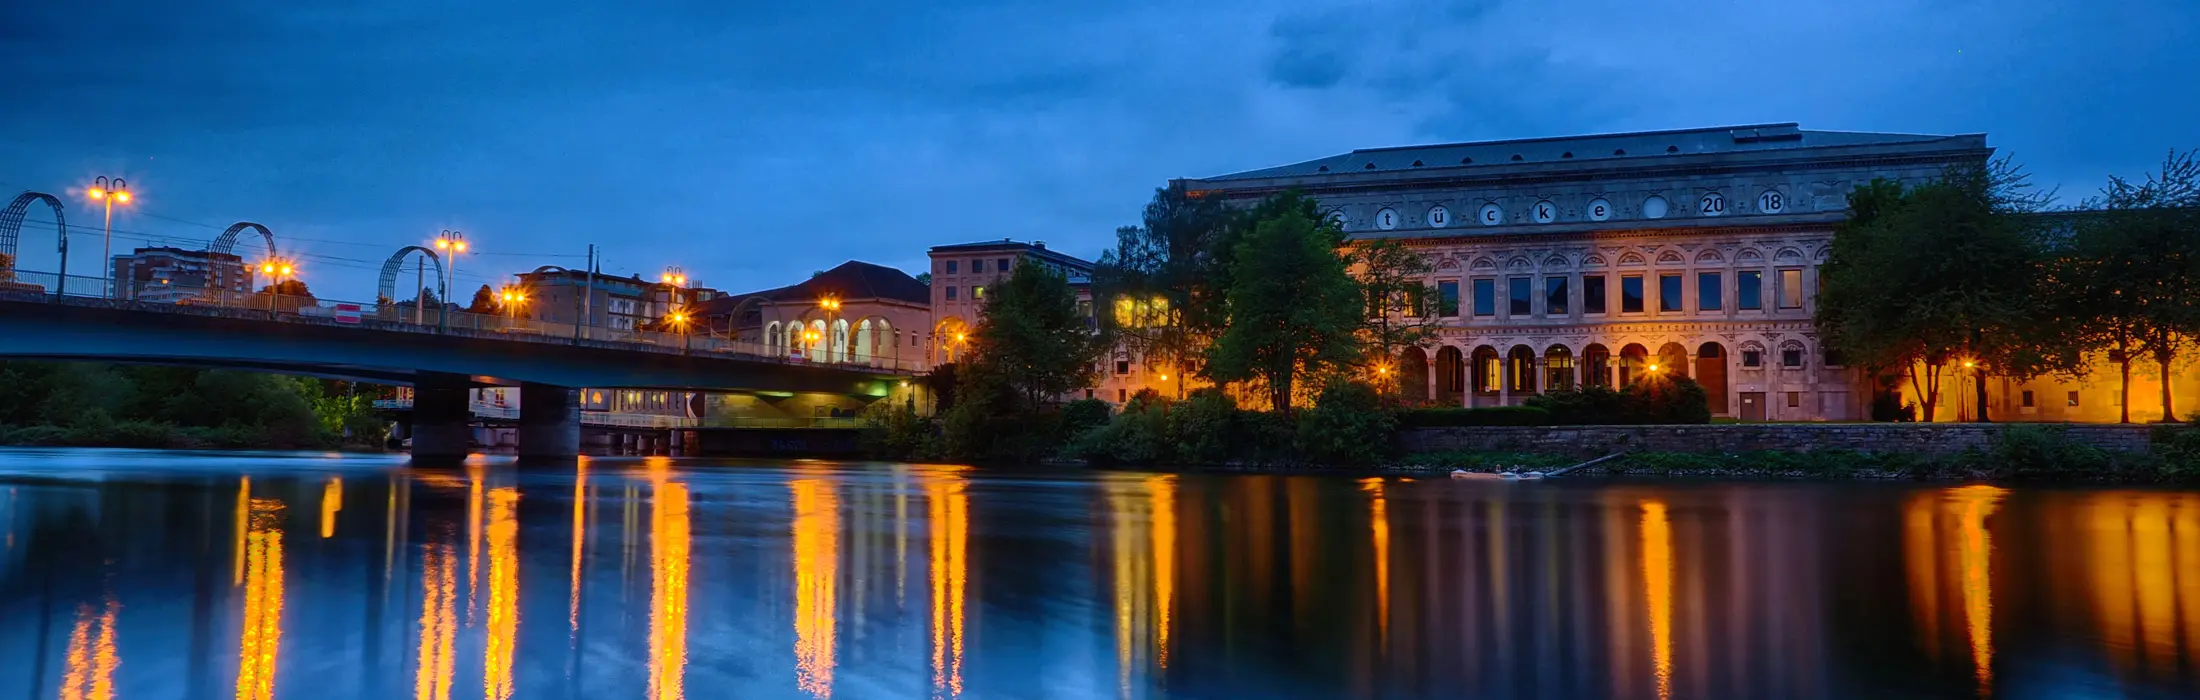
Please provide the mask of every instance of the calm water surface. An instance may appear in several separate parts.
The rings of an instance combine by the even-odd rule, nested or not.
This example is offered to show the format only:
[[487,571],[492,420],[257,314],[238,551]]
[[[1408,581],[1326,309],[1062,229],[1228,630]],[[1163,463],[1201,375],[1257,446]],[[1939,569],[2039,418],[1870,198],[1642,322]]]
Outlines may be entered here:
[[451,470],[409,470],[400,458],[77,450],[0,450],[0,698],[1515,698],[2190,697],[2200,687],[2200,492],[1929,485],[1549,482],[1542,484],[1108,472],[1001,472],[919,465],[593,458],[578,473],[522,471],[494,458]]

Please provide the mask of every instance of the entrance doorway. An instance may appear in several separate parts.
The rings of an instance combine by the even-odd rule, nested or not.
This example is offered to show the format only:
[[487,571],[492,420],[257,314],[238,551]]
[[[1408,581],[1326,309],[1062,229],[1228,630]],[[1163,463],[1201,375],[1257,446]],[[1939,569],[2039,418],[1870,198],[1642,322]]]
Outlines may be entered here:
[[1743,392],[1739,394],[1740,406],[1740,421],[1765,421],[1765,394],[1761,392]]
[[1705,391],[1710,412],[1714,415],[1728,415],[1730,410],[1727,377],[1727,365],[1722,346],[1716,342],[1708,342],[1701,345],[1695,361],[1694,377]]

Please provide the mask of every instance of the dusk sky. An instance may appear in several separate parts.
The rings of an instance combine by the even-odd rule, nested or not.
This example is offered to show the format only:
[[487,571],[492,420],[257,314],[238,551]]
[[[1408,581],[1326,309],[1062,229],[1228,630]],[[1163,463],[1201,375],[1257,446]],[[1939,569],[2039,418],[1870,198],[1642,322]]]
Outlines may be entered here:
[[[447,227],[465,231],[480,253],[459,262],[463,288],[545,264],[578,265],[587,243],[605,247],[605,271],[649,276],[679,264],[700,284],[736,291],[786,284],[851,257],[921,272],[926,246],[1011,237],[1094,258],[1168,178],[1210,176],[1379,146],[1790,121],[1807,129],[1978,134],[2072,200],[2093,192],[2109,173],[2143,174],[2171,148],[2200,148],[2200,2],[1993,0],[1426,2],[838,2],[639,2],[627,9],[530,2],[21,2],[0,25],[0,190],[67,193],[74,230],[71,270],[98,270],[99,214],[82,192],[95,174],[127,177],[139,203],[116,214],[118,252],[155,241],[195,249],[235,220],[265,223],[302,259],[306,279],[323,298],[370,300],[380,260]],[[21,268],[54,268],[51,225],[28,225]]]

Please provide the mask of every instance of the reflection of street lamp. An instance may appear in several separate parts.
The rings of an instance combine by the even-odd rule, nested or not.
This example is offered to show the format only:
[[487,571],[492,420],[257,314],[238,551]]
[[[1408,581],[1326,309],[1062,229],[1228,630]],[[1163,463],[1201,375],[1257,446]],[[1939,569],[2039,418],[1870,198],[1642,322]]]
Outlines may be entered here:
[[[132,199],[132,193],[128,190],[126,181],[120,178],[111,179],[105,176],[95,177],[94,187],[87,192],[91,198],[102,201],[105,206],[105,232],[103,238],[103,265],[107,271],[103,275],[111,282],[115,281],[111,256],[112,216],[113,208],[116,203],[129,204]],[[110,284],[109,296],[113,296],[115,284]],[[66,283],[64,279],[59,285],[65,287]]]
[[280,284],[284,279],[292,276],[295,271],[294,266],[287,261],[279,259],[271,259],[261,265],[261,272],[270,276],[271,281],[269,286],[270,302],[269,308],[271,317],[277,312],[276,300],[280,295]]

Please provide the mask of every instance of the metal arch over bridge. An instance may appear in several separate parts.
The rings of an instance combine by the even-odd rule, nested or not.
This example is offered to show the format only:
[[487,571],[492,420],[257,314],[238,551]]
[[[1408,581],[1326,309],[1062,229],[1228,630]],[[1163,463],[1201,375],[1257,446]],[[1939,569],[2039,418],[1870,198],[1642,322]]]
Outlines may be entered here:
[[67,246],[65,215],[60,201],[52,195],[40,192],[26,191],[14,199],[5,210],[0,210],[0,255],[5,255],[10,264],[6,267],[14,267],[17,256],[20,231],[32,202],[43,201],[51,208],[54,214],[58,240],[58,247],[65,267]]
[[250,222],[238,222],[228,228],[210,244],[208,251],[224,254],[232,254],[238,234],[248,228],[255,230],[263,236],[270,259],[278,256],[278,251],[274,237],[270,230],[261,224]]
[[[435,251],[422,246],[408,245],[400,249],[385,261],[381,270],[378,285],[378,300],[387,299],[393,302],[399,300],[395,296],[396,279],[408,254],[412,252],[419,252],[437,268],[436,285],[438,301],[447,301],[449,297],[445,282],[445,271],[439,256]],[[413,290],[417,298],[419,290]]]

